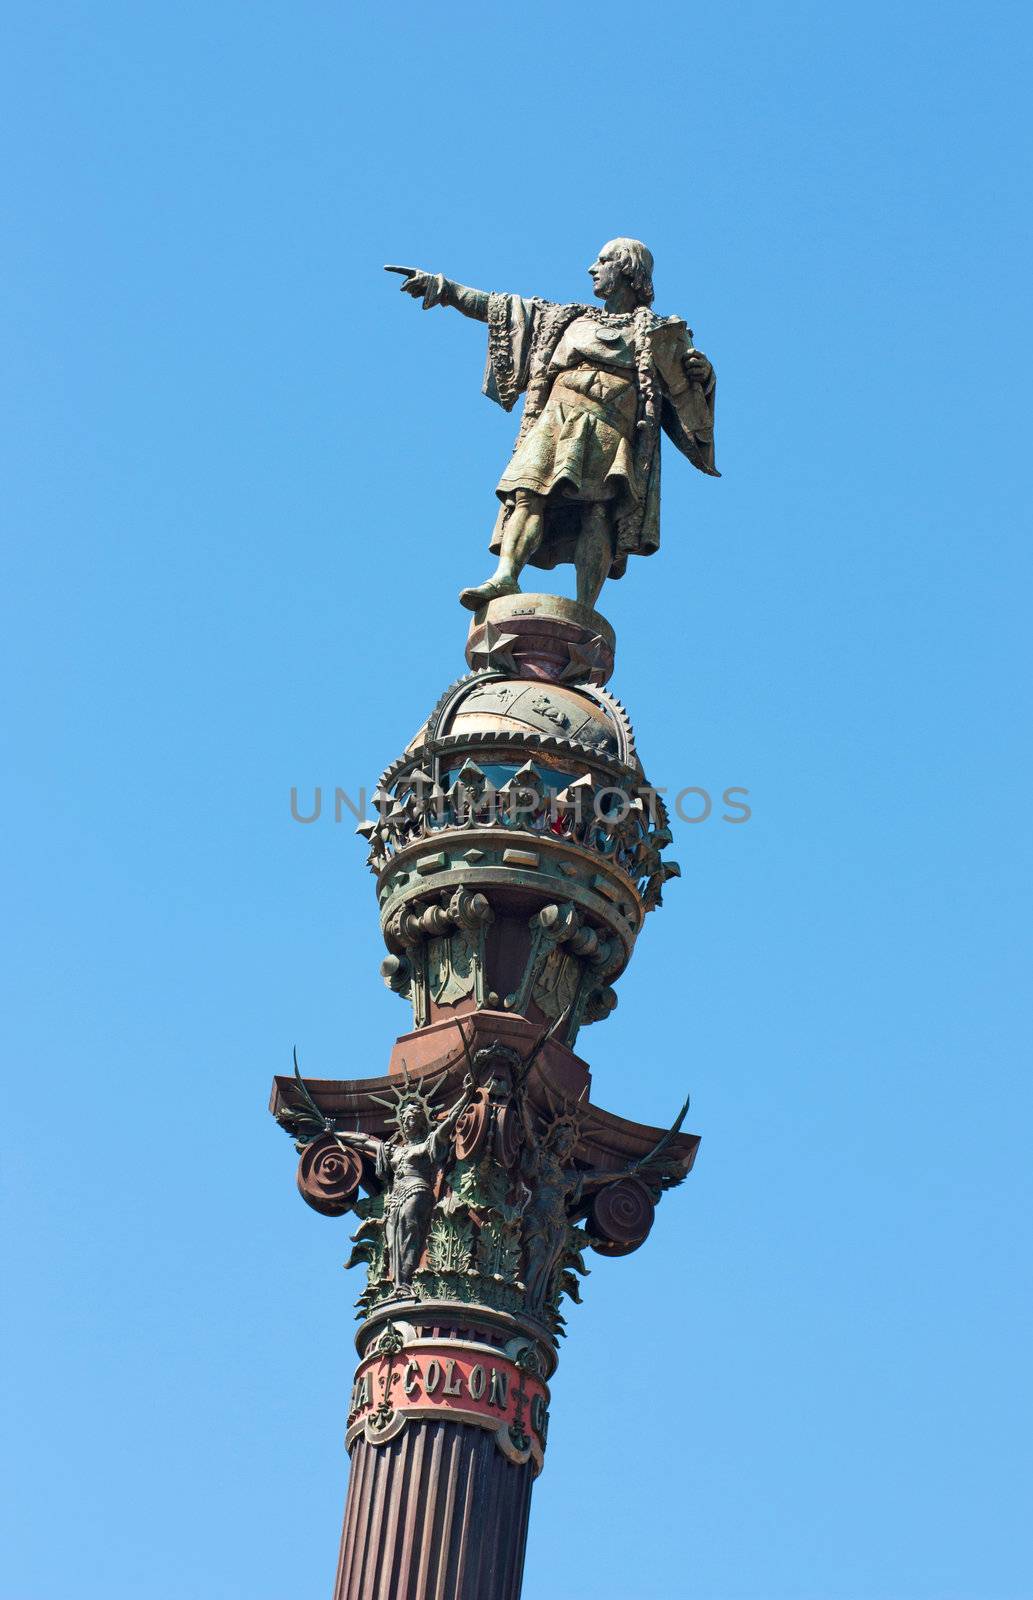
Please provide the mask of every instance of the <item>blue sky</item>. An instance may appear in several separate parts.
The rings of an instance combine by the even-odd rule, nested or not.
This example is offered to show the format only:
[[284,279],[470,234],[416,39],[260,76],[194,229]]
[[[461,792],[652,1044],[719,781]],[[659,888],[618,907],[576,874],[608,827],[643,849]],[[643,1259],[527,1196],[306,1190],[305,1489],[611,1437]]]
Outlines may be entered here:
[[1026,7],[937,5],[503,6],[68,2],[6,13],[3,316],[7,878],[5,1375],[10,1390],[7,1600],[271,1600],[329,1592],[347,1469],[341,1442],[354,1353],[347,1231],[298,1202],[290,1144],[265,1114],[268,1084],[295,1044],[312,1076],[379,1074],[407,1012],[381,984],[373,888],[349,826],[291,822],[289,788],[372,783],[463,665],[458,587],[478,579],[514,422],[479,396],[484,329],[402,299],[380,263],[408,260],[481,287],[577,298],[596,247],[617,232],[643,237],[656,253],[657,309],[685,316],[718,369],[718,482],[666,456],[662,550],[602,595],[619,640],[616,679],[654,782],[750,790],[751,821],[677,827],[682,876],[646,929],[613,1017],[581,1036],[601,1104],[663,1122],[690,1088],[702,1150],[690,1182],[665,1201],[646,1250],[594,1266],[556,1377],[549,1459],[535,1494],[525,1593],[541,1600],[1029,1600],[1029,1271],[1028,760],[1022,702],[1028,674],[1029,195],[1021,158],[1031,34]]

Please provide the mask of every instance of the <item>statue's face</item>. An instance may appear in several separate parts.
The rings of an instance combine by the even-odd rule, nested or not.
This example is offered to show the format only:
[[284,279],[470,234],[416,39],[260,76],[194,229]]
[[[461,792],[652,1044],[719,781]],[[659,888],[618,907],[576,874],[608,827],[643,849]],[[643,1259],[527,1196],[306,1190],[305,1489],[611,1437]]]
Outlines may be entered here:
[[553,1141],[553,1150],[561,1159],[569,1155],[575,1143],[573,1129],[567,1124],[558,1129]]
[[593,292],[596,297],[604,300],[614,293],[623,279],[623,272],[615,257],[604,249],[600,251],[598,257],[588,270],[593,283]]
[[421,1109],[415,1105],[409,1105],[402,1110],[399,1125],[403,1136],[407,1139],[419,1139],[426,1131],[426,1120]]

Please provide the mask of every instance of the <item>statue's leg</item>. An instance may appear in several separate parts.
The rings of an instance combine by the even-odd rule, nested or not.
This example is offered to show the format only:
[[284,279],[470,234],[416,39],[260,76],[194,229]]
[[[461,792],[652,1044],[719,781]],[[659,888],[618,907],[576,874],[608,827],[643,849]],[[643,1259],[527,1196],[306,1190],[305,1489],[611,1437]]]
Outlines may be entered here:
[[389,1205],[385,1218],[385,1254],[388,1273],[393,1284],[397,1287],[400,1281],[400,1272],[398,1222],[399,1222],[397,1211]]
[[398,1217],[398,1229],[399,1241],[398,1250],[400,1282],[411,1287],[420,1260],[425,1242],[427,1226],[433,1206],[433,1195],[428,1190],[415,1193],[404,1202]]
[[576,571],[576,597],[578,602],[590,608],[594,608],[612,563],[614,547],[614,530],[611,504],[599,502],[586,506],[582,518],[582,524],[575,548],[574,560]]
[[397,1275],[395,1279],[396,1288],[411,1285],[414,1264],[413,1255],[414,1232],[410,1210],[412,1201],[406,1201],[399,1211],[396,1223],[396,1243]]
[[528,1307],[536,1307],[539,1302],[539,1293],[541,1281],[541,1254],[533,1244],[528,1246],[528,1259],[525,1288]]
[[552,1237],[538,1229],[527,1243],[528,1259],[526,1286],[527,1304],[531,1307],[541,1308],[545,1304],[556,1258],[556,1250]]
[[548,1303],[558,1267],[562,1259],[567,1236],[565,1227],[562,1235],[553,1245],[547,1258],[540,1292],[541,1296],[540,1303],[543,1307]]
[[505,526],[496,576],[512,577],[516,579],[541,542],[543,530],[544,497],[532,491],[520,489],[516,492],[514,509]]
[[518,576],[541,542],[543,531],[544,497],[529,490],[516,490],[514,506],[506,520],[503,532],[498,566],[494,574],[481,585],[464,589],[460,595],[460,603],[469,609],[476,610],[498,596],[519,592]]

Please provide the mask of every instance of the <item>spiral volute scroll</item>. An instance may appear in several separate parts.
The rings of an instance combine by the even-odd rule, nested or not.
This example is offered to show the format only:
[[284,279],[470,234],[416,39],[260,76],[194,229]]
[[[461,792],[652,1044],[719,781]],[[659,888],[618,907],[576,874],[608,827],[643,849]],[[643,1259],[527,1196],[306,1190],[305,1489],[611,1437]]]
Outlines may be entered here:
[[491,1113],[486,1092],[482,1088],[463,1112],[456,1126],[455,1139],[455,1149],[458,1159],[466,1161],[478,1161],[485,1148],[490,1126]]
[[306,1147],[299,1161],[297,1179],[299,1192],[308,1205],[324,1216],[339,1217],[349,1210],[357,1197],[363,1168],[360,1156],[329,1134],[317,1139]]
[[605,1186],[594,1197],[588,1222],[588,1230],[592,1237],[592,1246],[598,1253],[608,1256],[621,1256],[631,1253],[644,1243],[651,1229],[655,1214],[654,1201],[645,1184],[635,1177],[625,1177]]
[[502,1167],[508,1170],[516,1166],[520,1154],[521,1142],[521,1132],[518,1111],[514,1105],[498,1108],[495,1117],[496,1128],[495,1135],[495,1154]]

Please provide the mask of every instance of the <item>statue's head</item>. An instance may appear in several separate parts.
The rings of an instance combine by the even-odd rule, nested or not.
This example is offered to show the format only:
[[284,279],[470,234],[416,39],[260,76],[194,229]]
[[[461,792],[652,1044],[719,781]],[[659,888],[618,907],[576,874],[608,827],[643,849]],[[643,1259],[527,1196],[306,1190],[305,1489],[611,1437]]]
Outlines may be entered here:
[[403,1103],[398,1114],[398,1126],[404,1139],[408,1141],[418,1141],[428,1133],[429,1125],[426,1113],[422,1105],[417,1100]]
[[596,260],[588,270],[593,282],[593,291],[596,297],[606,301],[616,290],[622,279],[628,284],[637,304],[647,306],[652,304],[654,297],[652,277],[654,263],[652,254],[643,242],[620,236],[603,245]]
[[577,1138],[576,1129],[572,1123],[564,1119],[559,1119],[553,1125],[547,1139],[548,1146],[552,1153],[562,1161],[569,1157],[573,1151]]
[[520,1057],[515,1050],[494,1040],[490,1045],[477,1051],[474,1057],[477,1081],[487,1088],[490,1098],[497,1103],[504,1103],[512,1097],[514,1075],[520,1064]]

